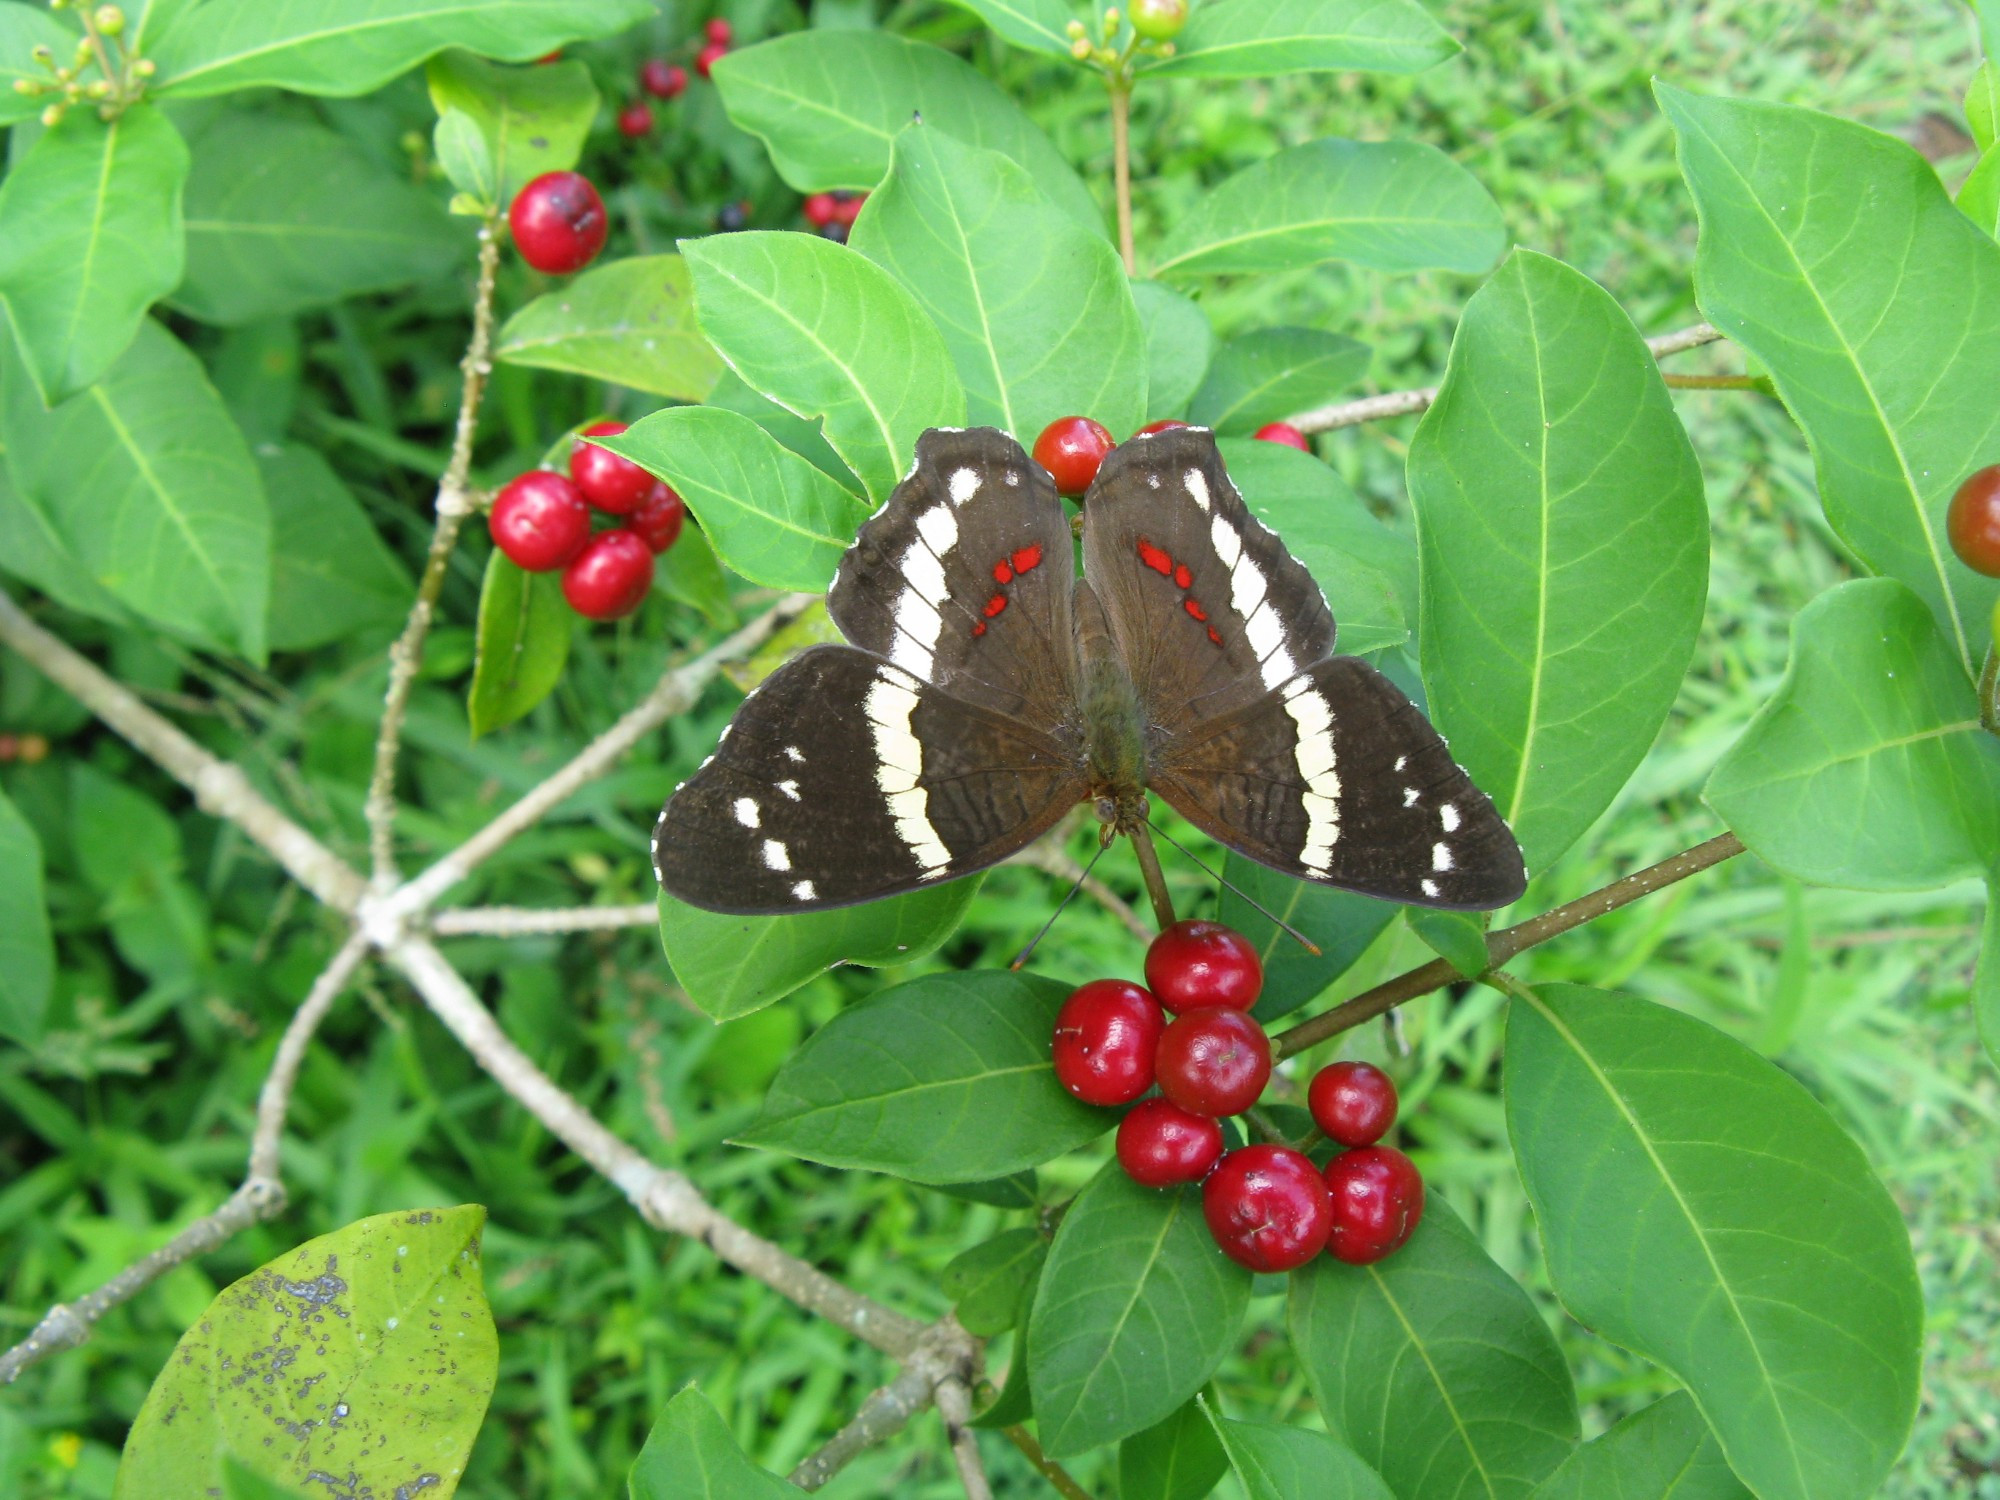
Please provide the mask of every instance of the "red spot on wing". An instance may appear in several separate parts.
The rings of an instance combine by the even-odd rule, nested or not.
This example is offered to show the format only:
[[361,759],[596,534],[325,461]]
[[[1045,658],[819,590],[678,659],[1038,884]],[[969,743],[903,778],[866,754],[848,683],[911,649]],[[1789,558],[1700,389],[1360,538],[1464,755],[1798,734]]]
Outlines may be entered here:
[[973,624],[971,631],[972,635],[976,637],[984,635],[987,631],[987,624],[983,621],[978,621]]
[[990,619],[998,616],[1006,609],[1008,601],[1005,595],[996,593],[987,602],[983,611],[986,617]]
[[1009,566],[1007,562],[1003,561],[994,566],[992,571],[995,581],[1003,585],[1012,581],[1015,575],[1013,570]]
[[1173,571],[1173,561],[1169,555],[1142,537],[1137,544],[1138,554],[1143,564],[1165,576],[1170,576]]
[[1198,622],[1205,622],[1208,618],[1206,613],[1196,600],[1190,598],[1184,601],[1184,606],[1188,614]]
[[1207,632],[1208,638],[1218,647],[1223,644],[1222,639],[1217,630],[1212,625]]
[[1181,564],[1176,567],[1174,574],[1174,581],[1179,588],[1186,589],[1191,586],[1192,577],[1191,572],[1186,564]]
[[1013,570],[1018,574],[1024,574],[1034,569],[1042,562],[1043,550],[1041,544],[1035,543],[1017,550],[1012,555]]

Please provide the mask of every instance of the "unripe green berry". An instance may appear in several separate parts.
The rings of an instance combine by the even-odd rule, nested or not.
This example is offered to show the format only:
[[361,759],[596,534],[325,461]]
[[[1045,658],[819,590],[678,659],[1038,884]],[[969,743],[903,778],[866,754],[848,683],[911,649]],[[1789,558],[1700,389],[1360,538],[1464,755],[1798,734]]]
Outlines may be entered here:
[[65,106],[60,103],[52,103],[44,109],[41,115],[41,123],[46,127],[53,127],[59,123],[65,111]]
[[113,3],[100,6],[95,13],[95,24],[100,33],[108,37],[115,37],[121,34],[125,26],[125,15],[121,8]]
[[1070,51],[1073,57],[1079,61],[1087,61],[1092,55],[1094,49],[1091,43],[1087,38],[1079,37],[1072,42]]
[[150,58],[140,58],[135,65],[136,72],[142,77],[151,77],[157,72],[157,64]]
[[54,55],[52,49],[45,44],[37,44],[32,50],[31,54],[34,60],[45,65],[53,65]]
[[14,80],[13,87],[16,92],[23,94],[37,94],[43,91],[43,86],[36,80],[23,77]]
[[1151,41],[1167,41],[1178,35],[1186,24],[1188,13],[1186,0],[1131,0],[1131,23],[1138,36]]
[[85,91],[88,97],[94,100],[108,99],[111,95],[111,86],[106,80],[98,79],[91,82]]

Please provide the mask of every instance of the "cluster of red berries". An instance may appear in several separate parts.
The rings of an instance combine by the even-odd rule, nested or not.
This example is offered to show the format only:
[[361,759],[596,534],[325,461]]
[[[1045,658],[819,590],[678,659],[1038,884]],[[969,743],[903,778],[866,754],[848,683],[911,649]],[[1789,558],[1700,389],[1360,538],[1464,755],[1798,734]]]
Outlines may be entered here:
[[[690,82],[687,67],[655,57],[642,63],[637,81],[643,94],[669,102],[684,93]],[[695,71],[702,79],[709,79],[713,63],[729,51],[733,40],[733,28],[728,20],[718,17],[706,21],[704,29],[705,43],[694,58]],[[656,124],[653,111],[645,99],[636,99],[624,107],[617,116],[617,129],[628,138],[637,139],[650,133]]]
[[[512,561],[529,572],[561,570],[564,596],[577,613],[594,620],[618,619],[637,609],[652,585],[655,557],[672,547],[683,527],[686,512],[679,494],[635,463],[585,439],[625,432],[624,422],[601,422],[586,428],[570,454],[568,476],[549,470],[533,470],[516,477],[497,494],[488,522],[495,545]],[[592,509],[617,519],[613,527],[593,533]]]
[[851,229],[868,197],[866,192],[834,191],[813,193],[805,199],[802,208],[805,218],[821,235],[838,243],[846,243]]
[[0,732],[0,764],[15,762],[31,765],[45,760],[50,752],[50,743],[46,736],[33,732],[22,734]]
[[[1108,429],[1091,418],[1075,414],[1052,421],[1038,437],[1031,452],[1036,462],[1052,475],[1061,494],[1077,497],[1087,490],[1104,458],[1117,443]],[[1254,432],[1253,438],[1311,452],[1310,440],[1299,428],[1283,422],[1272,422]],[[1161,419],[1139,428],[1135,437],[1191,425],[1175,419]]]
[[1421,1217],[1424,1197],[1421,1177],[1406,1155],[1379,1142],[1396,1120],[1398,1095],[1386,1073],[1364,1062],[1338,1062],[1319,1070],[1308,1087],[1308,1108],[1319,1130],[1343,1149],[1322,1171],[1305,1153],[1285,1145],[1257,1144],[1226,1151],[1220,1118],[1243,1113],[1258,1101],[1273,1070],[1269,1039],[1248,1013],[1262,991],[1262,966],[1249,940],[1216,922],[1181,921],[1155,938],[1145,960],[1146,987],[1120,980],[1093,980],[1074,991],[1059,1011],[1051,1047],[1057,1079],[1077,1098],[1098,1107],[1137,1103],[1121,1120],[1116,1139],[1117,1161],[1132,1180],[1153,1188],[1200,1182],[1206,1223],[1223,1253],[1256,1272],[1288,1272],[1324,1251],[1349,1264],[1371,1264],[1404,1245]]

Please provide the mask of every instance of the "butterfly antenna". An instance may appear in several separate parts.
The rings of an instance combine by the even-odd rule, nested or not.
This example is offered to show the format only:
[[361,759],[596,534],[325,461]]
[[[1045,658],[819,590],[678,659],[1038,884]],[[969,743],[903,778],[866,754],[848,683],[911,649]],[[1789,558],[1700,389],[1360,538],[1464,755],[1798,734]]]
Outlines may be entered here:
[[1010,964],[1010,970],[1018,971],[1025,965],[1034,950],[1048,933],[1069,903],[1075,898],[1108,846],[1101,843],[1099,849],[1084,867],[1047,921],[1030,942]]
[[1322,950],[1304,935],[1211,867],[1157,825],[1148,825],[1175,849],[1194,863],[1225,889],[1232,892],[1301,945],[1315,957],[1322,956]]

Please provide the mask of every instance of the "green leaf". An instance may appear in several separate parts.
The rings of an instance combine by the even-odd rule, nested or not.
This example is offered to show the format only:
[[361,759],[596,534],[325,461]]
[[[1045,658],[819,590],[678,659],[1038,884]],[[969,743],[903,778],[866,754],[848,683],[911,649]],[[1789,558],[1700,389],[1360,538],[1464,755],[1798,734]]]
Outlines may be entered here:
[[[129,612],[89,574],[45,507],[13,484],[4,466],[0,464],[0,569],[35,587],[72,610],[116,623],[130,624]],[[0,369],[9,362],[0,354]]]
[[685,528],[672,548],[656,560],[655,589],[668,598],[695,609],[712,628],[731,629],[739,620],[731,602],[730,586],[706,533],[697,528]]
[[1651,354],[1623,310],[1593,282],[1549,257],[1518,250],[1469,303],[1454,340],[1444,384],[1412,441],[1407,468],[1423,560],[1420,642],[1430,713],[1456,756],[1511,824],[1532,872],[1545,868],[1599,816],[1652,745],[1674,702],[1702,618],[1707,576],[1708,516],[1696,459]]
[[1536,1216],[1555,1289],[1571,1313],[1596,1332],[1671,1370],[1689,1387],[1735,1470],[1763,1500],[1855,1500],[1874,1493],[1909,1435],[1919,1393],[1923,1306],[1906,1226],[1857,1145],[1796,1081],[1749,1049],[1699,1020],[1648,1002],[1573,986],[1552,986],[1510,1005],[1505,1045],[1506,1127]]
[[1233,78],[1273,76],[1306,71],[1368,71],[1403,74],[1421,71],[1461,50],[1418,0],[1206,0],[1196,7],[1176,43],[1176,56],[1147,69],[1148,73],[1188,77]]
[[1200,1402],[1213,1399],[1213,1393],[1188,1400],[1159,1423],[1123,1439],[1119,1447],[1118,1500],[1205,1500],[1231,1466],[1213,1424]]
[[1988,236],[2000,236],[2000,149],[1989,149],[1962,185],[1956,200],[1957,208]]
[[433,133],[433,149],[439,165],[466,203],[453,199],[452,212],[465,208],[477,208],[482,215],[496,202],[496,169],[489,146],[479,124],[463,110],[448,108],[441,111]]
[[475,668],[466,706],[473,739],[523,718],[556,687],[567,662],[574,616],[562,592],[560,572],[528,573],[495,549],[489,556],[479,603]]
[[603,445],[642,465],[678,491],[729,568],[745,579],[771,587],[814,593],[825,589],[871,507],[787,448],[747,417],[709,407],[680,407],[654,413]]
[[[1225,861],[1223,875],[1229,887],[1222,892],[1218,919],[1254,942],[1264,969],[1264,987],[1252,1014],[1266,1024],[1305,1006],[1351,967],[1400,910],[1392,903],[1291,878],[1232,852]],[[1253,900],[1311,940],[1322,951],[1316,957],[1249,903]]]
[[1406,910],[1406,920],[1411,930],[1434,952],[1448,961],[1466,978],[1475,978],[1492,966],[1486,939],[1486,919],[1483,913],[1436,910],[1412,907]]
[[310,1492],[331,1472],[358,1492],[382,1495],[423,1482],[425,1499],[450,1500],[495,1384],[498,1346],[479,1271],[483,1208],[462,1207],[381,1214],[309,1241],[225,1289],[181,1340],[149,1393],[128,1437],[113,1492],[116,1500],[145,1500],[214,1493],[229,1455],[263,1478]]
[[497,197],[488,189],[488,201],[508,205],[527,182],[544,173],[575,168],[599,104],[598,91],[584,62],[572,61],[521,68],[497,67],[466,51],[454,48],[437,54],[427,65],[426,76],[431,99],[441,117],[454,110],[470,118],[479,128],[497,185]]
[[888,989],[842,1012],[813,1035],[776,1076],[759,1117],[737,1139],[830,1165],[878,1170],[921,1183],[955,1183],[1007,1174],[1054,1158],[1100,1137],[1117,1122],[1111,1113],[1081,1104],[1058,1083],[1048,1056],[1054,1019],[1070,988],[1051,979],[1006,971],[931,974]]
[[171,299],[175,306],[208,323],[236,326],[437,278],[469,259],[470,235],[445,213],[432,194],[385,170],[348,138],[319,125],[262,111],[221,110],[190,139],[193,164],[186,191],[187,275]]
[[511,364],[558,370],[675,399],[693,401],[705,400],[722,372],[723,364],[695,326],[694,301],[686,264],[679,255],[651,255],[626,258],[587,271],[514,312],[496,336],[494,357]]
[[306,1500],[301,1492],[264,1477],[232,1455],[226,1453],[221,1462],[222,1484],[222,1500]]
[[1703,313],[1765,366],[1813,449],[1822,504],[1833,527],[1868,567],[1910,583],[1938,616],[1968,672],[1976,665],[1999,584],[1974,574],[1952,555],[1945,538],[1944,512],[1958,483],[2000,449],[2000,248],[1952,206],[1931,166],[1909,146],[1869,128],[1802,109],[1695,96],[1660,84],[1655,92],[1677,133],[1682,170],[1695,197],[1701,229],[1694,279]]
[[1535,1500],[1751,1500],[1751,1493],[1733,1473],[1695,1403],[1685,1392],[1675,1392],[1626,1418],[1599,1437],[1577,1448],[1535,1492]]
[[993,1337],[1013,1327],[1022,1307],[1025,1293],[1033,1288],[1047,1254],[1047,1243],[1035,1229],[1016,1227],[963,1252],[947,1265],[940,1279],[940,1290],[954,1305],[959,1322],[976,1337]]
[[1129,284],[1145,332],[1146,417],[1150,420],[1181,416],[1211,365],[1217,340],[1206,315],[1192,299],[1160,282],[1141,280]]
[[1253,1278],[1222,1254],[1204,1224],[1199,1187],[1154,1191],[1132,1182],[1114,1162],[1105,1166],[1073,1202],[1062,1220],[1043,1274],[1029,1326],[1031,1373],[1040,1439],[1050,1456],[1063,1457],[1130,1435],[1163,1420],[1201,1388],[1236,1345]]
[[141,103],[107,124],[86,109],[75,109],[39,137],[0,183],[0,301],[12,323],[15,343],[44,405],[53,406],[96,382],[131,345],[150,305],[180,283],[184,261],[182,190],[188,174],[189,154],[180,134],[157,108]]
[[1553,1336],[1523,1289],[1493,1261],[1451,1209],[1434,1192],[1408,1245],[1373,1266],[1354,1267],[1323,1256],[1291,1276],[1289,1318],[1293,1344],[1328,1426],[1379,1471],[1399,1500],[1420,1500],[1474,1494],[1493,1500],[1522,1498],[1564,1458],[1578,1437],[1579,1419],[1569,1371]]
[[0,4],[0,128],[33,118],[51,101],[49,96],[24,94],[14,87],[18,79],[43,84],[54,83],[50,71],[32,58],[35,46],[47,46],[64,65],[76,46],[78,33],[60,25],[46,9],[37,4]]
[[1154,275],[1170,279],[1219,274],[1287,271],[1338,259],[1385,272],[1439,268],[1475,273],[1490,268],[1506,245],[1499,209],[1477,179],[1433,146],[1408,142],[1359,142],[1327,138],[1281,151],[1229,177],[1204,195],[1159,248]]
[[270,572],[271,520],[260,476],[245,443],[198,361],[164,329],[149,320],[132,346],[100,383],[49,412],[43,410],[22,366],[0,354],[6,377],[0,393],[0,432],[14,484],[57,528],[74,556],[104,589],[142,616],[200,644],[262,659]]
[[1108,241],[1076,223],[1018,166],[997,153],[965,145],[936,129],[918,123],[897,137],[889,175],[868,200],[849,244],[898,279],[942,334],[965,392],[966,420],[1008,431],[1029,444],[1048,423],[1068,413],[1088,413],[1117,433],[1128,433],[1145,419],[1145,335],[1120,262]]
[[1265,424],[1287,418],[1326,401],[1357,382],[1366,371],[1373,353],[1368,346],[1347,337],[1308,328],[1278,327],[1252,331],[1229,341],[1217,354],[1188,407],[1188,420],[1226,435],[1249,434]]
[[394,630],[412,603],[414,583],[402,561],[382,540],[376,528],[319,452],[299,444],[259,450],[256,456],[271,510],[273,545],[273,575],[268,626],[269,647],[274,650],[305,650],[355,636]]
[[1282,1423],[1216,1418],[1213,1424],[1248,1500],[1396,1500],[1387,1485],[1361,1458],[1328,1434]]
[[1075,14],[1064,0],[951,0],[959,7],[977,16],[1001,38],[1019,47],[1069,59],[1071,43],[1067,28]]
[[715,65],[712,76],[733,122],[764,140],[778,174],[798,192],[874,188],[889,169],[893,141],[914,117],[970,145],[993,150],[1024,168],[1043,191],[1080,222],[1103,233],[1104,214],[1073,168],[1011,98],[969,64],[936,47],[873,30],[807,30],[727,54]]
[[712,1500],[784,1500],[800,1492],[747,1459],[714,1406],[691,1384],[669,1402],[655,1424],[629,1475],[630,1500],[693,1500],[697,1496]]
[[2000,853],[2000,744],[1979,729],[1975,696],[1928,608],[1909,588],[1894,579],[1863,579],[1842,584],[1815,598],[1797,617],[1787,675],[1710,777],[1706,799],[1757,855],[1775,867],[1808,882],[1880,890],[1928,888],[1987,873]]
[[1972,997],[1975,1020],[1989,1058],[2000,1066],[2000,869],[1988,877],[1987,902],[1977,969]]
[[350,97],[370,92],[449,46],[512,62],[530,62],[572,41],[610,36],[655,15],[653,0],[203,0],[180,14],[150,50],[159,70],[155,90],[179,97],[198,97],[258,87],[275,87],[313,95]]
[[706,403],[710,406],[749,418],[787,449],[805,459],[850,492],[859,495],[862,486],[823,437],[820,422],[795,415],[747,385],[733,370],[724,369]]
[[1976,147],[1983,152],[1990,151],[2000,139],[2000,64],[1990,58],[1981,65],[1966,93],[1965,113]]
[[0,1034],[26,1044],[37,1040],[42,1032],[54,979],[55,952],[44,890],[42,852],[33,828],[0,791]]
[[1037,1283],[1026,1290],[1016,1316],[1011,1353],[1001,1392],[989,1405],[975,1415],[970,1425],[979,1429],[998,1430],[1025,1422],[1034,1415],[1033,1394],[1030,1386],[1029,1323]]
[[921,307],[890,275],[853,250],[814,235],[783,232],[741,232],[682,243],[693,276],[701,327],[718,352],[755,388],[799,415],[823,418],[826,438],[879,505],[909,467],[918,434],[929,427],[963,425],[965,400],[944,341]]

